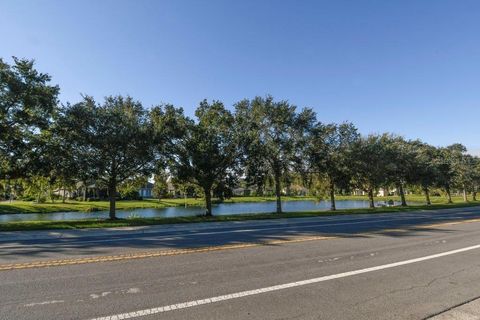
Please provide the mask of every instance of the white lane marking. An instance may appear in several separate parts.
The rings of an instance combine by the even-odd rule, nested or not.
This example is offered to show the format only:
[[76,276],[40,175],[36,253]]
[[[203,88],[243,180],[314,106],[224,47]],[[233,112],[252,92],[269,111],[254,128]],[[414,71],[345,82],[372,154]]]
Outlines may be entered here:
[[142,291],[138,288],[130,288],[126,291],[124,291],[128,294],[134,294],[139,293]]
[[31,303],[23,305],[26,307],[30,307],[44,305],[60,303],[66,302],[63,300],[52,300],[50,301],[46,301],[35,303]]
[[377,266],[368,268],[345,272],[337,274],[283,284],[251,290],[243,291],[235,293],[180,303],[126,313],[95,318],[90,320],[106,320],[129,319],[181,309],[223,301],[270,292],[322,282],[362,274],[401,266],[425,261],[451,255],[477,249],[480,249],[480,244],[472,246],[417,258]]
[[89,295],[90,299],[97,299],[108,296],[108,295],[113,294],[136,294],[141,292],[140,288],[128,288],[130,289],[125,289],[114,291],[115,292],[108,291],[100,293],[99,294],[93,293]]

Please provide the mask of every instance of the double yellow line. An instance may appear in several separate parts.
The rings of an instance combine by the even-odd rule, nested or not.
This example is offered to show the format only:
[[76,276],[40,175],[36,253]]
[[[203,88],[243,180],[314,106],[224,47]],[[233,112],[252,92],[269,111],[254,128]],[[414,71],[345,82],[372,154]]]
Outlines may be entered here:
[[[298,237],[286,239],[282,239],[259,242],[252,242],[203,247],[165,250],[136,252],[115,255],[87,257],[71,259],[42,260],[23,263],[5,264],[0,264],[0,271],[50,267],[94,263],[109,262],[157,257],[181,255],[185,254],[210,252],[235,249],[239,249],[270,245],[275,245],[289,243],[324,240],[329,240],[339,238],[341,236],[307,236],[305,237]],[[426,225],[421,225],[414,227],[399,229],[386,229],[365,233],[357,233],[356,235],[370,236],[392,232],[406,232],[414,230],[425,229],[436,227],[441,227],[467,223],[480,222],[480,219],[469,219],[465,220]]]

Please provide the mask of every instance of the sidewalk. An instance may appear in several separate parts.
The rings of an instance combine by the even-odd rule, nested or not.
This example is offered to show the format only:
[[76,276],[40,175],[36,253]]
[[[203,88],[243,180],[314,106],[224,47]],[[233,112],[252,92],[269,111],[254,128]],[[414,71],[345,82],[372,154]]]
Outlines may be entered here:
[[480,320],[480,298],[470,302],[454,308],[444,312],[438,315],[427,319],[432,320]]

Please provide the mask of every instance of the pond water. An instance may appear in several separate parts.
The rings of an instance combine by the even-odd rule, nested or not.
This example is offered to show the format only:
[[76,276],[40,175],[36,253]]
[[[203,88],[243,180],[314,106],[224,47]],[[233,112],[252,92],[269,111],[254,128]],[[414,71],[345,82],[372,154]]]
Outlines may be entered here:
[[[101,218],[108,218],[108,211],[98,211],[96,212],[68,212],[46,213],[6,214],[0,216],[0,222],[21,221],[71,220]],[[117,218],[140,217],[167,217],[194,216],[204,214],[205,210],[203,207],[195,206],[184,207],[179,205],[178,207],[134,209],[132,210],[117,210]],[[249,214],[275,212],[276,207],[276,201],[269,201],[267,202],[235,203],[226,203],[213,205],[213,215],[219,215]],[[330,201],[323,201],[300,200],[298,201],[286,201],[282,202],[282,210],[285,212],[316,211],[324,211],[330,209]],[[340,200],[336,202],[337,209],[363,208],[367,208],[369,205],[368,201],[356,200]],[[378,206],[387,205],[382,201],[375,204]],[[395,206],[400,203],[394,203]]]

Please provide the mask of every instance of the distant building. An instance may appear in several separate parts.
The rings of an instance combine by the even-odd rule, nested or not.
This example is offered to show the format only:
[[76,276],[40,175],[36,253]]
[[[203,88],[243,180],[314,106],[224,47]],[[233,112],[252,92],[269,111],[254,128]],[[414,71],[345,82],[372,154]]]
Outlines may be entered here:
[[140,197],[145,198],[152,198],[153,196],[153,188],[154,184],[149,182],[148,181],[145,185],[140,188],[138,192]]
[[366,194],[366,192],[360,189],[355,189],[352,191],[352,195],[357,196],[365,196]]
[[250,196],[252,190],[248,188],[238,187],[239,188],[234,188],[232,191],[233,196]]

